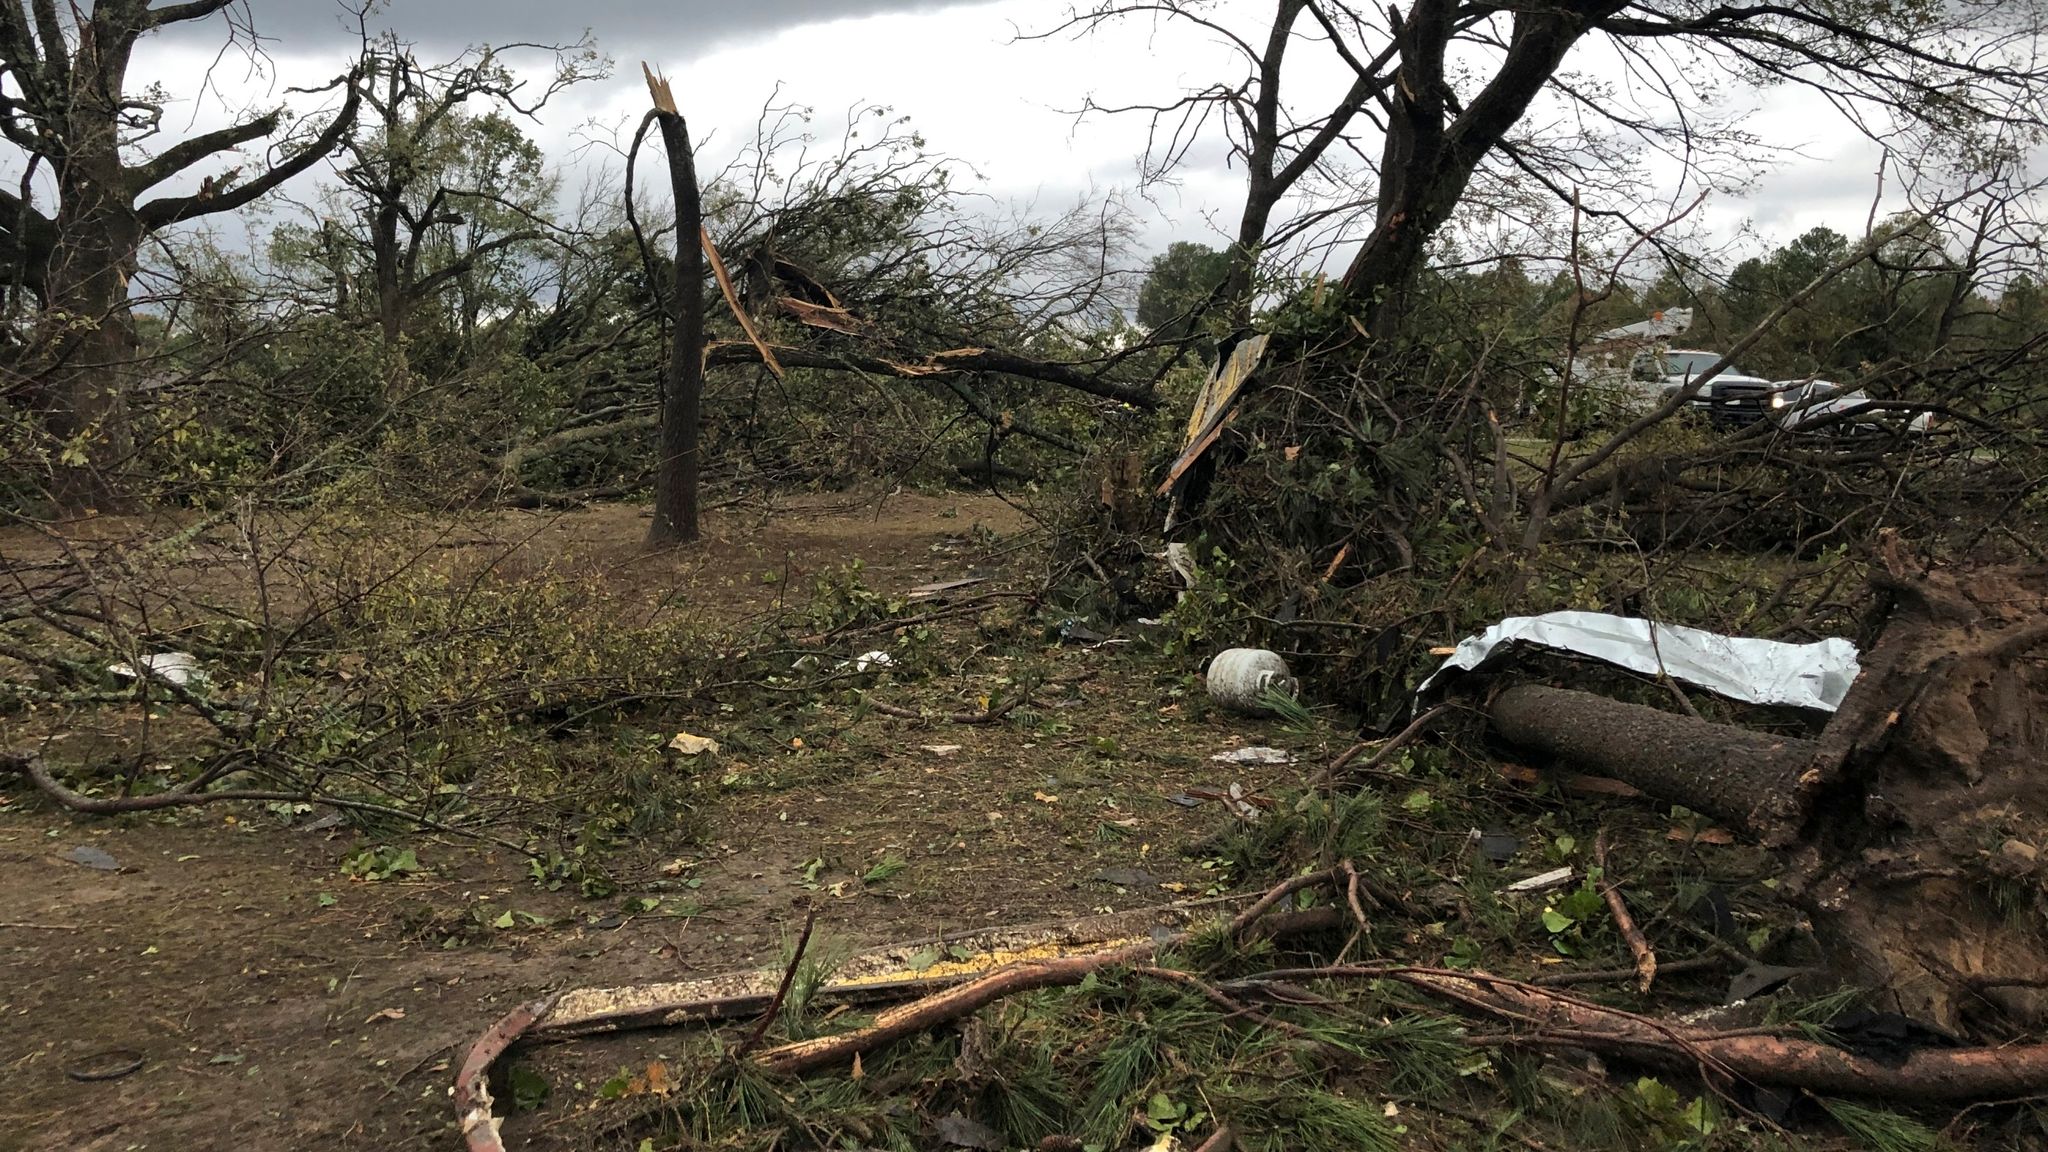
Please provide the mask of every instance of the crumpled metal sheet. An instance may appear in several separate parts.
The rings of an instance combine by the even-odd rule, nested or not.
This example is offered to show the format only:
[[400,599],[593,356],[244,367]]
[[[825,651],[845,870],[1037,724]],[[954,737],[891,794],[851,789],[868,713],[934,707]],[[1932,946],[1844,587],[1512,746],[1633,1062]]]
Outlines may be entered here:
[[1594,612],[1562,611],[1539,616],[1510,618],[1465,641],[1417,691],[1420,698],[1458,672],[1477,669],[1505,649],[1525,644],[1578,654],[1648,675],[1667,674],[1673,679],[1734,700],[1767,705],[1785,705],[1832,712],[1838,708],[1861,669],[1855,644],[1835,637],[1806,645],[1728,636],[1692,628]]

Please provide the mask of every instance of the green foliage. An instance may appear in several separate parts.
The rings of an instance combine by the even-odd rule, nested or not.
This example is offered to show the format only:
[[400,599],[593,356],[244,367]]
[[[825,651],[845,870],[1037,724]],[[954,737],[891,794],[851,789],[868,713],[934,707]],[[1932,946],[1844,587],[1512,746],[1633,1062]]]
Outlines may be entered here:
[[1179,241],[1171,243],[1164,252],[1153,258],[1139,292],[1136,320],[1158,340],[1179,339],[1201,328],[1213,328],[1217,310],[1210,307],[1211,298],[1229,275],[1230,253],[1191,242]]
[[1723,1126],[1718,1105],[1709,1096],[1701,1095],[1688,1101],[1676,1091],[1657,1079],[1646,1077],[1637,1081],[1634,1087],[1635,1102],[1671,1143],[1680,1148],[1700,1148],[1704,1140],[1715,1135]]
[[514,1061],[507,1067],[504,1074],[514,1109],[522,1112],[538,1110],[546,1104],[553,1092],[549,1081],[529,1064],[523,1061]]
[[363,849],[351,855],[342,864],[342,872],[351,878],[368,881],[383,881],[409,878],[420,874],[423,869],[413,849],[380,845]]
[[1541,920],[1553,948],[1563,955],[1573,955],[1586,936],[1588,926],[1600,924],[1606,913],[1606,904],[1593,879],[1589,878],[1582,886],[1543,910]]
[[1820,1102],[1834,1120],[1866,1152],[1940,1152],[1948,1146],[1939,1134],[1918,1121],[1891,1111],[1830,1098],[1821,1098]]

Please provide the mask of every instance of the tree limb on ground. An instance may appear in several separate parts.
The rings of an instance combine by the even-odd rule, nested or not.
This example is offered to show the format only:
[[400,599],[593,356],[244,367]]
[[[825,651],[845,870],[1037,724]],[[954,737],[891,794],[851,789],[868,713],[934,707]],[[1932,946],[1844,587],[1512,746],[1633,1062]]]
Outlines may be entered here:
[[[1003,351],[980,348],[964,348],[938,352],[922,358],[892,360],[880,355],[850,352],[830,352],[773,345],[773,354],[784,367],[853,371],[894,378],[909,379],[959,374],[992,373],[1058,385],[1144,409],[1156,410],[1162,401],[1147,389],[1100,378],[1071,364],[1039,360]],[[746,342],[721,342],[708,347],[705,354],[706,367],[762,363],[763,349]]]

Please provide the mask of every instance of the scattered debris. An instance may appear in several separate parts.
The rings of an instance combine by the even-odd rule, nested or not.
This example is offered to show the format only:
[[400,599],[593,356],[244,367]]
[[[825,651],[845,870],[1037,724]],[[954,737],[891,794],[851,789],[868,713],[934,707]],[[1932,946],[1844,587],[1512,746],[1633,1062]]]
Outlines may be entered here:
[[1222,707],[1248,715],[1259,716],[1271,715],[1271,710],[1262,702],[1269,691],[1290,695],[1297,694],[1299,686],[1284,659],[1276,653],[1263,649],[1235,648],[1220,653],[1211,660],[1206,673],[1207,690],[1211,698]]
[[1575,869],[1570,866],[1565,866],[1512,883],[1503,888],[1504,892],[1524,895],[1544,892],[1560,888],[1570,883],[1575,875]]
[[175,651],[144,656],[139,662],[141,671],[133,664],[126,662],[116,663],[107,668],[108,673],[118,678],[132,680],[149,677],[180,687],[203,685],[207,678],[199,663],[198,658],[190,653]]
[[107,1082],[122,1079],[141,1070],[146,1065],[146,1056],[138,1049],[116,1048],[101,1051],[85,1057],[66,1067],[65,1075],[72,1080],[83,1083]]
[[1168,566],[1181,580],[1184,587],[1177,593],[1176,602],[1184,600],[1187,590],[1193,589],[1196,584],[1198,571],[1188,545],[1184,543],[1168,543],[1163,554],[1163,558]]
[[878,669],[885,669],[895,666],[896,662],[890,654],[879,650],[865,652],[850,663],[856,672],[863,673]]
[[923,745],[920,750],[940,759],[952,757],[961,751],[962,746],[957,744]]
[[505,1152],[500,1132],[502,1121],[492,1114],[493,1099],[488,1086],[490,1065],[556,1005],[557,998],[549,996],[524,1004],[510,1012],[474,1043],[461,1068],[452,1093],[462,1135],[470,1152]]
[[1004,1136],[956,1111],[938,1120],[936,1124],[936,1133],[941,1144],[945,1146],[999,1152],[1009,1146]]
[[668,750],[682,756],[693,757],[705,754],[717,755],[721,750],[720,744],[714,739],[683,732],[677,734],[667,745]]
[[1186,793],[1178,793],[1165,797],[1169,802],[1184,808],[1199,808],[1204,801]]
[[1250,746],[1212,755],[1210,759],[1215,762],[1242,765],[1285,765],[1295,763],[1296,759],[1292,753],[1281,749],[1265,746]]
[[986,583],[987,577],[970,577],[961,579],[924,584],[913,588],[908,593],[909,600],[916,602],[942,598],[953,592]]
[[1117,867],[1104,869],[1094,874],[1092,880],[1123,888],[1152,888],[1157,886],[1160,881],[1154,875],[1141,869]]
[[1069,617],[1062,620],[1057,627],[1057,633],[1061,641],[1084,644],[1099,644],[1110,640],[1108,634],[1098,631],[1077,618]]
[[1752,964],[1730,979],[1728,998],[1730,1004],[1743,1002],[1776,990],[1798,976],[1811,973],[1813,969],[1759,963]]
[[1269,811],[1275,806],[1271,798],[1252,793],[1240,783],[1233,782],[1226,790],[1219,790],[1196,788],[1189,790],[1188,797],[1199,800],[1211,800],[1219,802],[1234,816],[1245,823],[1258,823],[1265,811]]
[[1840,705],[1860,671],[1856,645],[1839,637],[1803,645],[1767,640],[1732,637],[1696,629],[1601,613],[1562,611],[1539,616],[1510,618],[1460,644],[1441,668],[1421,684],[1417,696],[1424,699],[1456,672],[1475,670],[1517,646],[1532,646],[1575,653],[1647,675],[1666,676],[1734,700],[1758,704],[1795,706],[1833,713]]
[[1226,357],[1221,358],[1196,399],[1188,420],[1182,452],[1169,469],[1157,495],[1174,497],[1166,526],[1171,529],[1180,507],[1180,485],[1187,473],[1217,441],[1224,426],[1233,415],[1236,403],[1267,349],[1270,336],[1261,332],[1239,342]]
[[79,845],[65,852],[63,858],[68,861],[95,870],[110,872],[117,872],[121,870],[121,866],[113,855],[98,847],[90,845]]
[[1469,834],[1469,840],[1476,843],[1481,854],[1494,864],[1504,864],[1510,861],[1520,852],[1521,842],[1516,836],[1503,832],[1483,832],[1474,828]]

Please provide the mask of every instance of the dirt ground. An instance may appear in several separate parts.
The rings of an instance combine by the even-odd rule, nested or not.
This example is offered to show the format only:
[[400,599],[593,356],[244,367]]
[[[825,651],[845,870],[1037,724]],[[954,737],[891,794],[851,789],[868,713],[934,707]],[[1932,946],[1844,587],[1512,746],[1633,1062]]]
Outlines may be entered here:
[[[807,902],[820,904],[820,932],[845,945],[917,940],[956,930],[1142,906],[1209,891],[1215,878],[1179,848],[1219,825],[1215,806],[1185,807],[1189,787],[1276,784],[1296,770],[1211,764],[1209,755],[1244,743],[1290,745],[1273,725],[1184,709],[1158,666],[1113,646],[1048,648],[1063,678],[1083,680],[1049,725],[973,727],[866,715],[784,754],[761,784],[706,794],[690,851],[603,901],[536,888],[518,854],[441,836],[405,840],[427,871],[411,880],[351,881],[341,864],[363,845],[345,829],[287,827],[263,810],[199,809],[179,817],[69,818],[12,782],[0,794],[0,1052],[10,1088],[0,1099],[0,1149],[459,1148],[448,1090],[468,1042],[511,1006],[552,989],[679,979],[776,963]],[[988,498],[904,495],[876,505],[843,499],[803,501],[772,515],[738,508],[713,516],[705,545],[653,558],[640,554],[641,510],[617,505],[564,514],[506,513],[474,547],[528,549],[660,596],[686,597],[734,620],[767,609],[798,576],[862,559],[870,586],[891,591],[966,574],[969,555],[998,557],[1030,527],[1011,507]],[[552,1083],[549,1103],[508,1123],[508,1145],[542,1150],[595,1147],[591,1104],[604,1077],[663,1052],[659,1033],[551,1049],[536,1057]],[[860,880],[876,862],[895,858],[902,871],[877,882]],[[94,868],[69,857],[81,846],[103,851]]]

